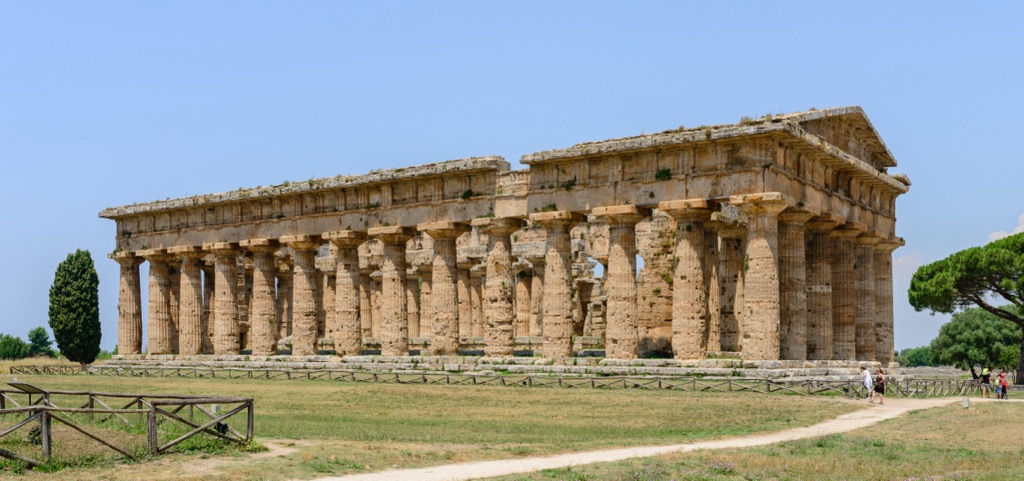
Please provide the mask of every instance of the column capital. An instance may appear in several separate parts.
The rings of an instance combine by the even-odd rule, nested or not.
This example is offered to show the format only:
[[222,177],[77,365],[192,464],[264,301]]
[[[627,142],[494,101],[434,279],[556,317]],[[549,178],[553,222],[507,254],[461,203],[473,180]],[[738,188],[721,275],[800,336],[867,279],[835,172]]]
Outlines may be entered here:
[[818,215],[810,219],[805,225],[805,229],[812,231],[830,231],[846,223],[845,218],[836,214],[826,212]]
[[884,238],[878,232],[871,230],[873,231],[867,231],[863,233],[859,236],[854,239],[855,245],[860,246],[873,246],[884,240]]
[[485,234],[495,236],[507,236],[520,229],[523,224],[523,219],[512,217],[484,217],[471,220],[471,226],[480,228]]
[[172,259],[174,257],[167,253],[167,249],[161,248],[153,248],[142,250],[136,252],[137,255],[145,259],[151,263],[163,263]]
[[126,267],[132,267],[140,265],[145,260],[131,251],[118,251],[108,254],[108,258],[115,261],[119,264]]
[[237,255],[238,248],[238,244],[234,242],[218,242],[214,243],[204,243],[201,248],[205,251],[211,252],[216,256]]
[[682,200],[663,201],[658,204],[658,209],[668,214],[677,220],[695,222],[704,222],[710,219],[712,212],[712,205],[705,199],[686,199]]
[[736,206],[743,212],[750,214],[764,214],[777,215],[788,207],[796,204],[792,198],[779,192],[767,192],[763,193],[734,195],[729,197],[729,203]]
[[363,232],[351,230],[340,230],[338,231],[332,231],[323,233],[321,237],[324,239],[341,248],[355,248],[367,241],[367,234]]
[[874,245],[874,249],[879,252],[891,253],[905,244],[905,239],[895,236],[886,238],[882,238],[878,243]]
[[320,236],[318,235],[298,234],[300,235],[290,235],[280,237],[279,241],[284,244],[297,251],[309,251],[317,249],[322,243]]
[[465,233],[471,231],[470,226],[464,223],[460,223],[449,221],[422,223],[417,225],[417,230],[425,233],[434,239],[456,238]]
[[806,223],[816,215],[813,212],[799,208],[790,207],[778,214],[778,220],[780,224],[793,224],[802,225]]
[[592,210],[591,214],[603,222],[613,225],[634,225],[651,216],[651,209],[628,204],[626,205],[620,205],[597,207]]
[[580,213],[569,211],[552,211],[548,212],[536,212],[529,215],[530,220],[538,223],[546,229],[553,227],[567,227],[585,221],[584,216]]
[[203,250],[201,246],[187,245],[183,245],[181,246],[175,246],[167,249],[168,254],[170,254],[180,258],[191,258],[196,259],[204,257],[207,253],[207,252]]
[[415,235],[415,230],[410,228],[399,226],[383,226],[371,228],[367,231],[368,236],[376,238],[382,242],[391,245],[403,244]]
[[865,224],[854,221],[847,221],[845,224],[831,231],[830,234],[835,237],[847,238],[852,239],[857,237],[868,230]]
[[256,253],[272,253],[280,248],[279,240],[263,238],[255,238],[253,239],[240,240],[239,245],[242,249]]

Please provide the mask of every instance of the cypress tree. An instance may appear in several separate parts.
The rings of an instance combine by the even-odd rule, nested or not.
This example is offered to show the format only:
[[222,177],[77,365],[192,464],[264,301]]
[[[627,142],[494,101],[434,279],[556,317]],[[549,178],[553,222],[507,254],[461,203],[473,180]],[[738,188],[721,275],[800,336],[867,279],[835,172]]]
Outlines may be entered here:
[[99,315],[99,279],[89,251],[78,249],[58,265],[49,296],[49,323],[59,350],[70,360],[78,362],[84,366],[93,362],[100,352],[101,330]]

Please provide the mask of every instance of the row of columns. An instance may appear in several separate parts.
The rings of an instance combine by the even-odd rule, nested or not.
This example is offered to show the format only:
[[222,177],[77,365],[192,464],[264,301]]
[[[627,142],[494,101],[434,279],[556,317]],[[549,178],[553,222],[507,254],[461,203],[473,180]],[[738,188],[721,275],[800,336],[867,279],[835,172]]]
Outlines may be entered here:
[[[407,355],[410,337],[430,337],[430,355],[456,355],[460,333],[483,334],[485,356],[512,356],[517,315],[515,308],[519,280],[514,276],[511,237],[524,221],[516,218],[480,218],[471,223],[439,222],[418,225],[418,230],[432,237],[434,258],[424,277],[424,290],[431,301],[417,307],[415,279],[407,279],[406,243],[417,230],[395,226],[328,232],[320,236],[302,235],[150,250],[112,255],[121,265],[118,341],[124,355],[141,351],[141,310],[138,268],[143,259],[150,262],[148,319],[151,353],[202,354],[208,328],[202,325],[204,296],[199,259],[211,252],[215,258],[212,300],[213,353],[234,355],[240,350],[235,270],[240,249],[253,253],[253,278],[250,305],[250,342],[254,355],[275,354],[277,338],[291,335],[294,355],[315,355],[318,341],[316,248],[324,241],[331,242],[336,261],[333,312],[324,333],[333,339],[338,356],[361,354],[364,327],[369,311],[368,276],[360,276],[357,248],[371,237],[382,242],[379,336],[382,355]],[[657,207],[675,219],[677,225],[672,270],[672,352],[679,359],[701,359],[710,351],[737,349],[748,359],[892,360],[892,323],[891,252],[900,244],[871,234],[865,227],[830,214],[819,215],[796,208],[779,193],[732,197],[729,201],[745,214],[745,226],[716,212],[706,199],[664,201]],[[533,213],[529,218],[546,230],[547,246],[544,261],[532,263],[544,273],[531,277],[528,327],[529,332],[543,332],[542,356],[553,358],[573,356],[571,228],[586,218],[578,212],[558,211]],[[605,284],[607,295],[605,346],[607,358],[638,357],[636,224],[652,215],[650,209],[629,205],[594,208],[592,217],[609,225],[609,252]],[[472,226],[489,235],[483,287],[475,293],[482,312],[483,333],[473,333],[467,308],[474,293],[469,270],[457,265],[455,240]],[[169,265],[180,260],[177,333],[172,333]],[[293,250],[290,276],[279,276],[273,254],[283,245]],[[414,332],[420,324],[409,321],[418,315],[429,332]],[[279,322],[289,311],[291,332]]]

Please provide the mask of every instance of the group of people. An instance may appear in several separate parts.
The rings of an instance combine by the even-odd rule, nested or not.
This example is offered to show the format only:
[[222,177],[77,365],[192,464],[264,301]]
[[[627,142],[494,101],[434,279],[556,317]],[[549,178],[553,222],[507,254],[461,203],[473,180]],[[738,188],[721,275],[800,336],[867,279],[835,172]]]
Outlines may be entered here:
[[876,376],[873,380],[869,372],[863,365],[860,369],[862,375],[863,383],[868,392],[867,399],[869,403],[874,403],[875,398],[877,397],[880,404],[884,404],[884,397],[886,377],[882,367],[877,368]]
[[[996,387],[995,391],[997,399],[1007,399],[1008,384],[1005,369],[1000,369],[996,381]],[[988,366],[987,365],[983,367],[981,374],[980,383],[982,388],[983,396],[987,398],[991,389],[991,374]]]

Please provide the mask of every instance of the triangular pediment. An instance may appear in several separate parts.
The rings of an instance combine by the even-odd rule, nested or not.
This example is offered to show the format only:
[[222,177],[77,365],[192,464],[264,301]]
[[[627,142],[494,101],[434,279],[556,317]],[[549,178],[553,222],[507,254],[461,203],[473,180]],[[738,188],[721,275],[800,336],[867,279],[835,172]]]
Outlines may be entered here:
[[896,161],[861,107],[853,106],[851,107],[841,107],[790,114],[784,117],[797,123],[805,130],[822,138],[829,143],[880,170],[896,166]]

